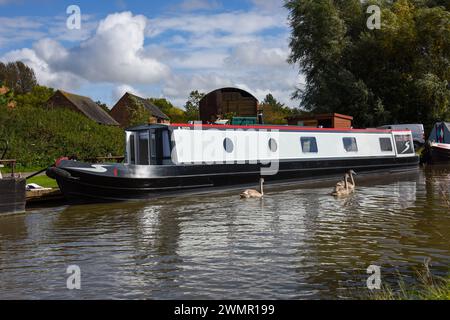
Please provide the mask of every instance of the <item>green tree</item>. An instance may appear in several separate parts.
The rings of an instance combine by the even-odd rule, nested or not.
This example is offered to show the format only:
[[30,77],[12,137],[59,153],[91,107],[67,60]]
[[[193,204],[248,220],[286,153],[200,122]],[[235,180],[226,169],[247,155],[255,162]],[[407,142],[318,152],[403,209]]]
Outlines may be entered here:
[[172,123],[183,123],[187,121],[186,118],[185,112],[181,109],[174,106],[171,102],[164,98],[151,98],[150,101],[152,103],[156,106],[165,114],[169,117]]
[[27,66],[20,61],[4,64],[0,62],[0,79],[4,84],[15,92],[19,94],[23,94],[31,92],[32,88],[37,85],[37,81],[33,69]]
[[274,111],[278,111],[283,112],[285,108],[286,108],[284,104],[280,103],[277,99],[275,99],[273,95],[269,93],[270,94],[267,94],[263,102],[264,105],[270,105],[273,109]]
[[279,102],[271,93],[267,94],[260,107],[263,111],[264,115],[264,120],[266,124],[287,124],[287,117],[288,117],[296,112],[284,104]]
[[18,160],[18,165],[22,168],[40,168],[51,165],[58,157],[76,155],[81,160],[89,159],[110,154],[117,155],[123,155],[124,141],[124,131],[117,127],[100,125],[81,114],[64,108],[47,109],[42,107],[42,103],[45,99],[46,94],[41,94],[46,91],[51,93],[52,89],[43,87],[35,87],[32,92],[21,96],[9,96],[10,102],[18,99],[16,109],[0,103],[0,137],[7,137],[10,144],[10,148],[6,157]]
[[197,90],[191,92],[188,100],[185,105],[186,115],[188,121],[192,121],[199,120],[200,118],[199,110],[200,102],[206,94],[200,92]]
[[[372,1],[346,0],[288,0],[286,6],[290,11],[290,22],[292,30],[290,62],[298,65],[306,77],[306,86],[297,90],[293,96],[301,99],[301,105],[307,110],[315,112],[336,112],[353,115],[355,119],[355,125],[360,127],[375,126],[388,123],[421,122],[430,127],[436,120],[450,120],[449,86],[450,80],[450,13],[448,9],[448,1],[410,0],[389,1],[385,0]],[[379,5],[382,10],[382,30],[369,30],[366,26],[367,17],[366,8],[373,3]]]
[[27,106],[38,107],[45,107],[48,100],[52,97],[54,93],[54,89],[43,86],[35,85],[31,91],[25,94],[19,94],[15,96],[15,100],[16,100],[19,107]]
[[109,114],[111,110],[108,108],[107,104],[104,103],[100,101],[96,101],[96,104],[106,112]]
[[152,116],[151,112],[146,108],[142,102],[131,96],[130,98],[131,102],[129,109],[130,114],[129,117],[129,121],[128,126],[132,127],[133,126],[148,124],[150,119]]

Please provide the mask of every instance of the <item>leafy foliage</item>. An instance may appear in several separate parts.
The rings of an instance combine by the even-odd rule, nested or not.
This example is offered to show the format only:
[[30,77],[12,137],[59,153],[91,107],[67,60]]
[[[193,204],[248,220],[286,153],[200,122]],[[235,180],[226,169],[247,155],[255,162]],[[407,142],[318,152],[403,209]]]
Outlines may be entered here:
[[33,87],[29,93],[15,95],[14,99],[17,103],[18,107],[29,106],[39,107],[44,108],[48,100],[52,97],[55,92],[53,88],[50,88],[43,86],[38,85]]
[[155,105],[165,114],[170,118],[172,123],[182,123],[187,122],[187,117],[184,111],[183,110],[176,107],[170,102],[166,99],[162,98],[156,99],[158,98],[151,98],[150,101],[151,102]]
[[21,61],[12,62],[5,64],[0,62],[0,81],[16,93],[21,94],[27,93],[31,91],[37,84],[36,78],[33,69],[27,66]]
[[200,103],[200,102],[206,94],[200,92],[197,90],[191,92],[188,101],[186,102],[185,109],[186,116],[188,121],[195,121],[200,119],[199,109]]
[[[450,22],[449,1],[425,0],[372,1],[346,0],[288,0],[286,6],[290,11],[290,22],[292,30],[290,61],[299,65],[301,70],[305,73],[307,82],[305,87],[298,90],[293,96],[302,99],[301,105],[307,110],[320,113],[327,112],[335,112],[353,115],[355,119],[355,125],[361,127],[374,126],[390,123],[424,123],[429,129],[437,120],[450,120]],[[365,11],[370,4],[378,4],[382,10],[382,30],[369,30],[365,24],[369,16]]]
[[111,111],[109,107],[106,105],[108,104],[106,104],[101,101],[96,101],[96,104],[106,112],[109,114]]
[[264,114],[264,121],[266,124],[270,124],[283,125],[288,123],[286,118],[296,113],[297,111],[288,107],[282,103],[279,102],[272,94],[268,94],[265,98],[261,106]]
[[146,108],[145,107],[143,103],[132,96],[130,96],[130,99],[131,103],[129,107],[129,111],[130,113],[128,126],[132,127],[135,126],[144,124],[148,124],[150,119],[152,116],[151,112]]
[[44,104],[52,94],[54,89],[36,86],[29,93],[12,97],[17,103],[17,108],[10,108],[6,105],[0,103],[0,137],[5,137],[9,140],[10,148],[6,157],[18,160],[18,165],[22,167],[44,167],[54,163],[55,159],[64,156],[77,156],[80,160],[110,155],[122,155],[124,148],[124,132],[119,128],[100,125],[78,113],[61,108],[47,109]]
[[6,106],[10,108],[13,107],[17,106],[16,105],[15,101],[13,99],[13,93],[8,87],[4,86],[3,85],[0,80],[0,106],[6,107],[4,106]]

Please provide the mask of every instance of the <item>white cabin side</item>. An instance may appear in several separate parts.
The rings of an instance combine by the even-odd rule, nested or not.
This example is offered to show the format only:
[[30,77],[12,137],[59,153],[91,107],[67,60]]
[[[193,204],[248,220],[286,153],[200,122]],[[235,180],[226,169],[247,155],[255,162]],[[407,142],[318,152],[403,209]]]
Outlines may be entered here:
[[172,140],[175,146],[171,159],[177,164],[210,163],[218,164],[234,162],[241,163],[252,163],[273,161],[337,159],[384,157],[411,157],[415,155],[411,132],[363,131],[336,132],[332,131],[279,131],[228,129],[196,129],[180,127],[173,130]]

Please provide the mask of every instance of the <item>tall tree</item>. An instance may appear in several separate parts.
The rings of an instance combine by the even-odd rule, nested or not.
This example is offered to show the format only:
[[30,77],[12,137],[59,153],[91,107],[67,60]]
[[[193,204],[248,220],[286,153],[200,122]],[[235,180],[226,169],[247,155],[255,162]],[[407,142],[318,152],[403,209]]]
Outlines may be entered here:
[[[292,30],[290,61],[299,65],[301,71],[305,73],[307,82],[306,87],[296,92],[295,96],[302,99],[301,103],[305,109],[317,112],[338,112],[354,115],[356,127],[373,126],[389,123],[414,122],[424,122],[429,128],[435,120],[450,120],[450,23],[450,14],[447,0],[400,0],[396,1],[382,0],[361,1],[357,0],[288,0],[286,6],[290,11],[290,22]],[[369,15],[365,13],[370,4],[378,4],[382,10],[382,23],[381,30],[370,30],[365,26]]]
[[200,102],[206,94],[200,92],[197,90],[191,92],[188,100],[185,105],[186,114],[187,118],[188,121],[192,121],[199,120],[200,116],[199,111]]
[[274,111],[279,111],[281,112],[286,108],[284,104],[280,102],[270,93],[268,94],[267,94],[263,102],[263,105],[267,105],[271,106]]
[[18,94],[23,94],[28,93],[37,85],[37,81],[33,69],[29,67],[20,61],[7,63],[6,65],[0,62],[0,80],[8,87]]
[[294,110],[291,109],[284,104],[279,102],[271,93],[267,94],[260,107],[262,108],[264,115],[264,120],[266,124],[287,124],[287,117],[293,114]]

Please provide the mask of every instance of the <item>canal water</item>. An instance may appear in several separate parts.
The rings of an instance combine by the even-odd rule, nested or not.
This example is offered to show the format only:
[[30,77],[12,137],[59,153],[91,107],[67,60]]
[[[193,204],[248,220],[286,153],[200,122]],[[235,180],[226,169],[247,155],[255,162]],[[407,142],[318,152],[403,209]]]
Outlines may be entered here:
[[[25,215],[0,218],[0,299],[283,299],[339,299],[360,298],[367,295],[367,268],[371,265],[380,266],[382,283],[395,287],[399,280],[413,286],[416,270],[421,270],[426,259],[431,259],[431,270],[435,276],[446,276],[450,269],[450,209],[443,192],[450,189],[450,167],[429,167],[412,172],[374,177],[357,177],[357,193],[347,199],[337,199],[329,196],[336,181],[326,181],[315,184],[270,188],[264,200],[240,200],[238,190],[217,194],[153,200],[145,203],[66,207],[34,210]],[[81,290],[67,290],[67,267],[77,265],[81,271]]]

